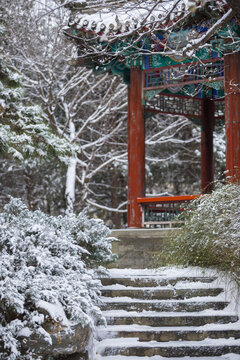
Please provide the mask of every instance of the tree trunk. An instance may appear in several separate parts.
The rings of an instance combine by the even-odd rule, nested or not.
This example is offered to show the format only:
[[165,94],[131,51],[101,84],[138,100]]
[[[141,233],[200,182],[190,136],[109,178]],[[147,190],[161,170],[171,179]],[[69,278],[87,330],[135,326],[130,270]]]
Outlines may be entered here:
[[74,208],[75,194],[75,189],[76,171],[77,159],[75,158],[71,158],[69,162],[69,163],[66,176],[66,189],[65,193],[66,201],[66,214],[70,214],[73,213]]
[[[66,214],[72,214],[74,210],[75,192],[76,172],[77,162],[77,158],[75,155],[74,157],[70,158],[67,170],[66,177],[66,188],[65,192],[66,204]],[[75,128],[74,124],[71,120],[69,124],[70,136],[71,141],[75,136]]]

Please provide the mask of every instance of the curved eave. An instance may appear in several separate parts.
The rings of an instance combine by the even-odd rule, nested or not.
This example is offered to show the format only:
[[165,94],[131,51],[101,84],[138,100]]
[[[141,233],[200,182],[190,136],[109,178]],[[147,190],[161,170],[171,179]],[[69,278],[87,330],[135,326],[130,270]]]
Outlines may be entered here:
[[[222,16],[227,9],[227,5],[222,6],[222,11],[217,11],[208,1],[206,7],[200,7],[193,13],[186,8],[185,1],[181,1],[172,11],[168,10],[173,7],[174,1],[170,0],[167,2],[160,2],[156,7],[154,6],[155,2],[148,0],[142,1],[137,7],[133,0],[128,1],[130,2],[122,1],[126,4],[122,8],[119,4],[117,9],[108,9],[105,5],[105,8],[99,11],[95,8],[95,13],[91,12],[88,15],[80,11],[73,10],[71,18],[70,16],[69,26],[86,34],[98,36],[100,37],[104,35],[106,37],[106,41],[111,41],[113,37],[126,37],[136,32],[140,34],[144,31],[149,31],[153,30],[160,31],[165,31],[170,28],[175,27],[175,30],[196,24],[205,19],[209,19],[213,17],[217,19]],[[153,7],[151,12],[145,8],[144,9],[144,4],[148,4],[150,9]]]

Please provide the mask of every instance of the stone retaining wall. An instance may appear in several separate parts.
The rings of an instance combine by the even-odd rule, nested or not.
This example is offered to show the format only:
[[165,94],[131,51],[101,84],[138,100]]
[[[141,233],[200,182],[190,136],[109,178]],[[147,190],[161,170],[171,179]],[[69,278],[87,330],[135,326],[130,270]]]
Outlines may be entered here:
[[[166,229],[124,229],[120,230],[113,230],[110,235],[118,239],[118,241],[113,241],[112,245],[112,249],[113,253],[119,254],[119,260],[108,267],[115,268],[148,268],[153,267],[153,258],[155,254],[161,252],[162,247],[166,242],[171,232],[178,230]],[[163,265],[160,262],[159,266]]]

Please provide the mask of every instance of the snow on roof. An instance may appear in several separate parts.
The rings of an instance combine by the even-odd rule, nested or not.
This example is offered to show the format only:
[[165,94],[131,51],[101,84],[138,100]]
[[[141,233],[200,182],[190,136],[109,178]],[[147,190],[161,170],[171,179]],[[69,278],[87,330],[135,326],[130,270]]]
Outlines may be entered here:
[[[121,1],[117,4],[111,4],[117,2],[105,0],[105,6],[101,5],[95,7],[95,11],[93,14],[93,8],[88,7],[88,13],[86,13],[87,9],[83,6],[84,12],[81,10],[81,6],[76,8],[69,23],[70,27],[74,26],[78,29],[81,29],[87,32],[92,32],[103,35],[104,34],[109,36],[124,33],[131,32],[138,28],[151,26],[151,22],[157,22],[159,27],[162,27],[170,21],[188,12],[187,7],[188,0],[181,0],[175,7],[176,1],[174,0],[163,0],[159,3],[152,0],[138,1],[130,0],[132,1],[122,3]],[[84,5],[83,0],[78,0],[76,3]],[[93,1],[97,4],[99,2]]]

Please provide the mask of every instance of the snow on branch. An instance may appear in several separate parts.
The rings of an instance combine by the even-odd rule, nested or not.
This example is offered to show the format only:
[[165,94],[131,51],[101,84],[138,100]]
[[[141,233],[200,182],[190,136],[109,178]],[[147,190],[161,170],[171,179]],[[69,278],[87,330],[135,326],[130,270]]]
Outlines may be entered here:
[[206,44],[213,34],[215,34],[218,29],[226,24],[231,20],[234,15],[233,9],[229,9],[226,14],[225,14],[209,29],[208,30],[201,38],[193,40],[190,40],[186,47],[183,50],[183,55],[192,56],[192,51],[197,49],[201,47],[202,45]]
[[87,176],[86,175],[86,179],[89,179],[93,177],[97,172],[101,171],[101,170],[115,161],[117,161],[122,158],[127,157],[127,153],[123,153],[123,154],[116,156],[114,156],[105,162],[100,165],[100,166],[95,169]]
[[[98,208],[112,212],[125,213],[128,211],[126,210],[120,210],[118,206],[118,208],[112,208],[98,204],[88,199],[87,198],[86,202],[95,207]],[[119,206],[121,207],[124,205],[122,204]],[[127,204],[127,203],[128,202],[124,203]]]

